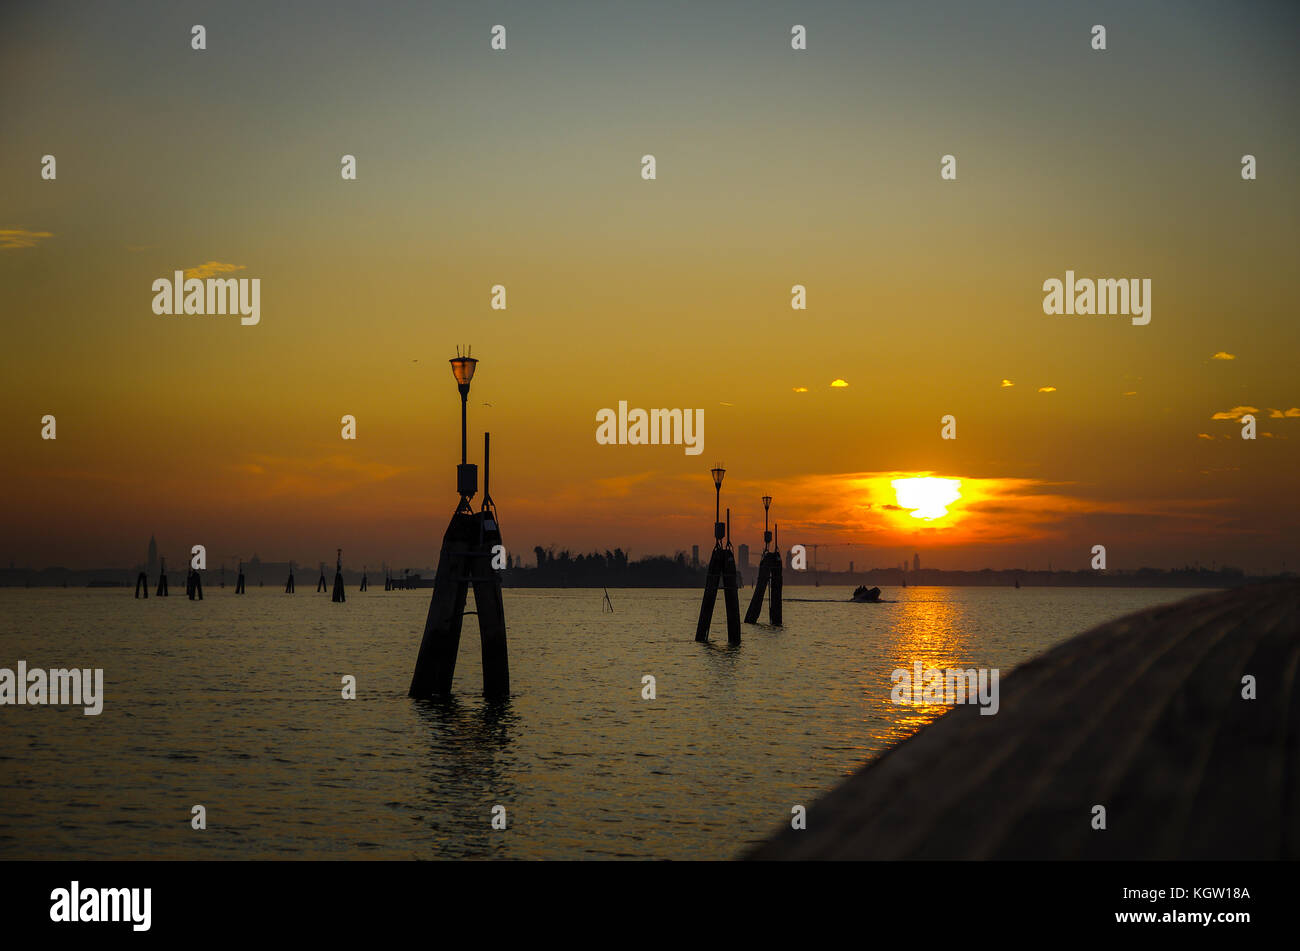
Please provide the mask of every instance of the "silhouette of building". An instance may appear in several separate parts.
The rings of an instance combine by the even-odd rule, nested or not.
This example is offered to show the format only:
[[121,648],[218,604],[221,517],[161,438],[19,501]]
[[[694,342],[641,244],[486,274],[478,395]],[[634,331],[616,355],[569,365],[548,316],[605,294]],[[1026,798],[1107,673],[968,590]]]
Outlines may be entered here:
[[913,559],[913,571],[920,571],[920,564],[919,553],[915,553]]
[[746,544],[740,544],[738,547],[738,557],[739,567],[743,570],[747,570],[750,566],[749,558],[750,554],[749,546]]
[[692,563],[691,561],[692,568],[700,568],[699,555],[699,545],[693,545],[692,548]]

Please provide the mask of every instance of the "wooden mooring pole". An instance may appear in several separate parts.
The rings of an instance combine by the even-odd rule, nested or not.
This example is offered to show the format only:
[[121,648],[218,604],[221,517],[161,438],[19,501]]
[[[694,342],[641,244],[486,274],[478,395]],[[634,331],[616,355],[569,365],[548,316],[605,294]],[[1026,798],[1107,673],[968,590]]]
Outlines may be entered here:
[[481,642],[484,696],[492,700],[508,699],[510,690],[508,655],[501,578],[492,561],[504,550],[496,509],[489,492],[490,434],[484,433],[484,495],[481,510],[475,513],[469,501],[477,492],[477,467],[466,462],[465,407],[476,360],[467,355],[451,361],[462,402],[462,461],[458,468],[459,503],[444,536],[435,575],[433,592],[409,693],[411,697],[447,696],[451,693],[468,593],[472,585]]
[[710,470],[715,483],[715,547],[710,558],[695,640],[707,643],[719,585],[723,586],[729,644],[735,645],[741,642],[736,566],[729,535],[729,508],[726,524],[719,518],[720,488],[725,470],[720,464]]
[[782,624],[782,562],[778,546],[774,544],[774,533],[768,529],[768,515],[772,499],[769,495],[762,497],[765,513],[764,550],[760,561],[759,572],[753,595],[744,620],[749,624],[757,623],[761,611],[765,590],[771,585],[771,597],[769,603],[769,623],[775,626]]
[[332,603],[344,603],[346,600],[342,575],[341,572],[341,547],[337,553],[336,572],[334,579],[332,594]]

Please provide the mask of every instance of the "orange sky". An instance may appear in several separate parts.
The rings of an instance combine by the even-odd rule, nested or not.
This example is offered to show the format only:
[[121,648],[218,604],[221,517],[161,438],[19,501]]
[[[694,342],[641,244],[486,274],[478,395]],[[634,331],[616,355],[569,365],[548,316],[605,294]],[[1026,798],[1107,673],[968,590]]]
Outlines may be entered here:
[[[711,544],[711,463],[723,460],[735,539],[761,548],[761,494],[772,493],[784,543],[851,543],[821,553],[835,567],[895,564],[915,551],[938,567],[1086,567],[1092,544],[1107,544],[1112,567],[1226,562],[1261,571],[1295,563],[1300,524],[1294,482],[1300,436],[1293,273],[1300,195],[1286,163],[1297,153],[1295,60],[1264,24],[1218,22],[1199,5],[1178,23],[1116,12],[1111,50],[1094,55],[1065,18],[982,12],[979,55],[969,48],[973,14],[957,5],[921,39],[900,11],[873,21],[849,5],[812,6],[809,51],[790,53],[786,12],[759,6],[737,27],[723,15],[634,7],[597,14],[510,7],[511,49],[495,58],[473,11],[362,24],[343,6],[306,30],[272,10],[214,22],[205,55],[188,49],[189,12],[113,25],[93,8],[70,23],[36,9],[7,13],[0,34],[0,103],[8,142],[0,161],[0,285],[3,289],[0,558],[34,566],[136,563],[153,532],[167,554],[204,542],[210,553],[317,562],[341,545],[349,563],[429,565],[454,502],[458,399],[446,361],[465,342],[481,360],[470,404],[471,460],[493,431],[493,488],[509,546],[666,552]],[[262,281],[261,322],[152,313],[153,280],[216,261]],[[1070,268],[1083,276],[1152,279],[1152,322],[1044,315],[1041,284]],[[705,447],[597,445],[595,413],[622,400],[635,407],[703,408]],[[960,479],[964,498],[932,524],[890,510],[888,479],[917,473]],[[1241,407],[1257,409],[1259,439],[1239,439]],[[958,181],[939,180],[939,156],[957,155]],[[1259,155],[1260,180],[1241,181],[1239,159]],[[358,181],[339,178],[342,154],[358,156]],[[642,154],[657,155],[658,180],[640,179]],[[357,416],[358,440],[340,439],[342,414]],[[807,285],[808,310],[790,309],[793,284]],[[508,310],[489,308],[492,285],[507,286]],[[57,416],[58,440],[39,438],[44,414]],[[944,414],[957,417],[958,439],[939,439]],[[57,155],[57,180],[39,177],[45,153]]]

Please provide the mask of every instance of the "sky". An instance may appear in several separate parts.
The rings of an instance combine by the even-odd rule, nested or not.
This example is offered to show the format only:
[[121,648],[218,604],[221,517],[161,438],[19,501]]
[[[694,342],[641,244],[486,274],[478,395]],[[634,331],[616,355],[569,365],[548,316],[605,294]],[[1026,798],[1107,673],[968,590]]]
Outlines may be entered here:
[[[493,433],[492,488],[508,547],[530,561],[534,545],[653,554],[712,544],[712,464],[724,462],[733,540],[761,549],[762,494],[770,494],[783,545],[822,543],[822,565],[893,566],[918,551],[927,567],[1085,568],[1101,543],[1113,568],[1222,563],[1262,572],[1300,565],[1300,394],[1295,296],[1300,13],[1292,4],[1168,3],[222,3],[11,3],[0,8],[0,398],[0,564],[84,567],[141,562],[150,534],[173,559],[201,542],[213,558],[320,561],[342,546],[346,564],[430,565],[456,501],[458,398],[446,360],[467,344],[480,361],[469,400],[470,460],[481,462],[482,431]],[[152,282],[208,264],[261,283],[261,319],[154,314]],[[1151,322],[1043,313],[1044,280],[1077,276],[1151,279]],[[630,406],[704,410],[704,448],[598,444],[597,411]],[[891,483],[917,475],[958,480],[961,496],[942,518],[913,518]],[[1242,155],[1256,155],[1258,179],[1242,181]],[[806,26],[807,50],[791,50],[792,25]],[[1245,412],[1257,417],[1257,439],[1240,439]],[[507,49],[489,48],[493,25],[506,26]],[[793,285],[807,287],[807,310],[791,309]],[[341,178],[342,155],[356,156],[357,180]],[[206,26],[206,50],[191,49],[192,25]],[[1091,49],[1093,24],[1106,26],[1107,49]],[[356,417],[356,440],[340,438],[345,413]],[[506,286],[506,310],[490,307],[495,284]],[[956,157],[956,180],[939,176],[946,154]],[[656,179],[641,177],[644,154],[656,156]],[[56,156],[56,179],[41,178],[44,155]],[[944,416],[956,417],[956,439],[940,438]],[[41,438],[45,415],[56,417],[56,439]]]

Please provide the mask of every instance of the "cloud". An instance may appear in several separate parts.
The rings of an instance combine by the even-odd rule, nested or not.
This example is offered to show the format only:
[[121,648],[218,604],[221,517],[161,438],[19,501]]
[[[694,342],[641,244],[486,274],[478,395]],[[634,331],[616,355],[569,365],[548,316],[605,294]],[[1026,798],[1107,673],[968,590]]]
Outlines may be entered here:
[[10,249],[34,247],[43,239],[53,237],[53,233],[32,231],[21,229],[0,229],[0,249]]
[[1202,439],[1213,440],[1215,437],[1212,435],[1205,433],[1198,433],[1197,436]]
[[1300,417],[1300,407],[1293,407],[1284,411],[1276,409],[1270,408],[1269,413],[1270,418],[1278,419],[1292,417]]
[[1261,412],[1258,408],[1251,406],[1237,406],[1228,411],[1217,412],[1210,418],[1213,420],[1236,420],[1247,414],[1255,414]]
[[830,386],[834,388],[841,388],[848,387],[849,384],[844,380],[840,378],[837,378],[831,382]]
[[246,269],[246,266],[216,261],[209,261],[201,265],[184,270],[185,279],[205,279],[214,275]]
[[1056,387],[1052,386],[1043,386],[1038,388],[1038,393],[1051,393],[1056,392]]
[[1235,355],[1224,351],[1219,351],[1213,355],[1212,359],[1219,360],[1235,360]]
[[1011,387],[1015,385],[1013,381],[1005,378],[1001,380],[1000,386],[1004,388]]
[[307,499],[323,499],[366,491],[397,476],[413,471],[413,467],[392,465],[376,461],[359,461],[348,455],[329,454],[308,458],[295,458],[259,455],[229,465],[227,469],[240,477],[238,485],[245,499],[276,499],[288,496]]
[[792,389],[796,393],[808,393],[808,388],[803,386],[797,386]]
[[1137,395],[1137,391],[1127,391],[1122,394],[1125,396],[1130,396]]
[[594,479],[595,493],[599,498],[625,498],[642,489],[655,477],[656,473],[652,472],[644,472],[628,475]]

